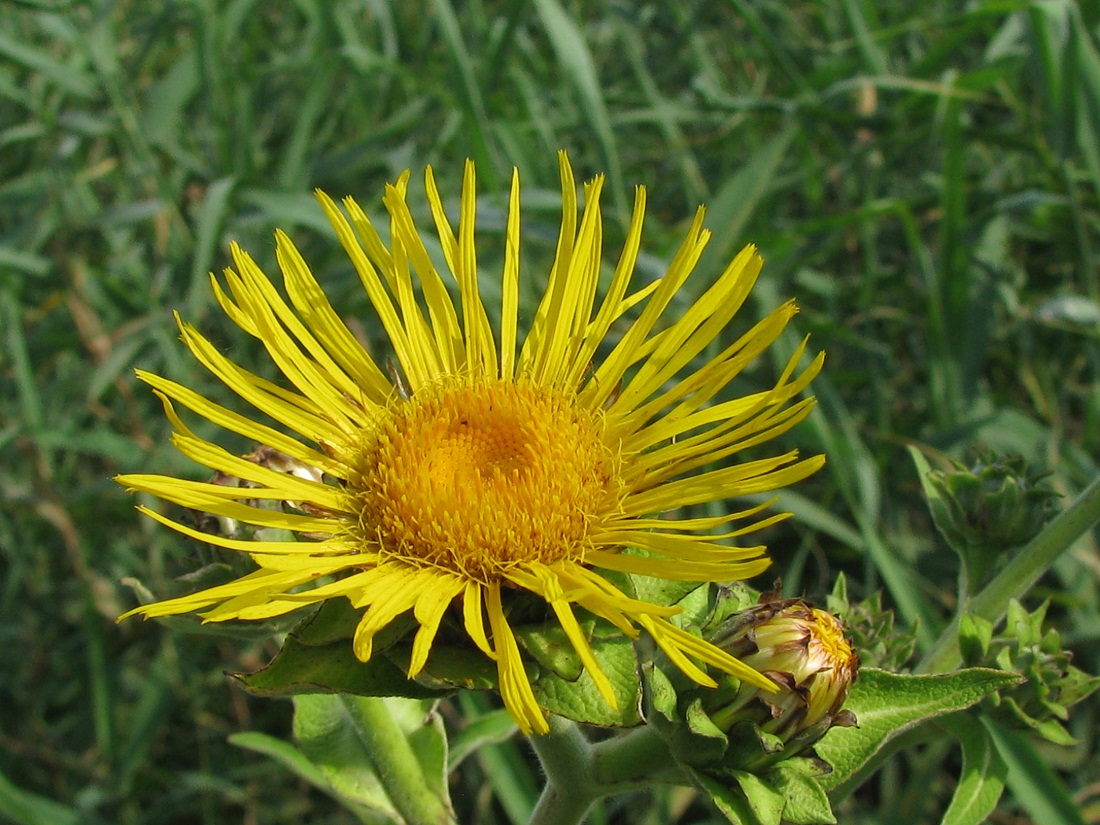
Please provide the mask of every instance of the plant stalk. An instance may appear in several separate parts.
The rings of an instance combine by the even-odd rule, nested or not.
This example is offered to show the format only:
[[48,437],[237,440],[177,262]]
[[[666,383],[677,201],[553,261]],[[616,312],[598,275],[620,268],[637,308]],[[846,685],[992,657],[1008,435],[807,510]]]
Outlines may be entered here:
[[996,623],[1004,617],[1010,601],[1024,596],[1047,571],[1058,557],[1083,534],[1100,520],[1100,476],[1098,476],[1074,501],[1018,552],[988,584],[964,604],[960,604],[958,613],[917,668],[920,673],[945,672],[955,669],[961,662],[958,634],[961,617],[966,611]]

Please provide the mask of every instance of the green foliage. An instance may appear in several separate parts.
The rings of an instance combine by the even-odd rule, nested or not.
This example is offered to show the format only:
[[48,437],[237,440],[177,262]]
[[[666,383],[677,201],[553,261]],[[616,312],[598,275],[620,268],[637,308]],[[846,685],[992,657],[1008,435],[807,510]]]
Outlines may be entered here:
[[[227,242],[237,240],[270,269],[274,226],[290,231],[336,304],[372,347],[381,345],[373,318],[310,193],[354,194],[370,211],[385,181],[430,162],[453,198],[464,157],[478,160],[485,273],[498,271],[504,184],[515,164],[524,185],[524,278],[542,278],[556,238],[555,149],[568,148],[580,176],[608,171],[608,254],[622,241],[622,206],[636,182],[650,187],[641,278],[659,275],[695,205],[706,201],[713,238],[703,263],[713,275],[740,243],[758,242],[768,263],[743,323],[793,295],[802,313],[775,357],[780,364],[806,332],[829,359],[815,387],[820,411],[788,443],[829,455],[827,469],[780,501],[796,518],[765,533],[785,595],[825,599],[841,570],[854,607],[849,621],[865,659],[893,668],[908,652],[890,634],[915,635],[924,654],[957,610],[956,556],[938,539],[902,444],[957,461],[975,443],[1053,470],[1048,483],[1068,501],[1097,475],[1100,450],[1100,285],[1096,252],[1100,222],[1100,7],[1093,0],[1028,2],[639,2],[629,8],[571,2],[298,2],[291,4],[38,0],[0,7],[0,670],[0,705],[10,709],[0,732],[0,819],[204,825],[229,821],[348,823],[351,815],[285,762],[235,749],[226,737],[246,731],[286,739],[290,706],[228,687],[222,671],[255,672],[277,652],[267,637],[241,640],[113,619],[136,602],[126,575],[164,595],[176,577],[225,558],[140,520],[110,477],[121,471],[203,475],[172,451],[157,401],[131,375],[136,365],[235,403],[182,352],[172,321],[176,309],[250,369],[267,369],[258,344],[230,328],[213,305],[206,274],[227,264]],[[1003,780],[1009,792],[989,816],[1071,823],[1077,802],[1100,778],[1094,694],[1061,724],[1080,744],[1050,752],[999,721],[962,735],[962,772],[948,747],[883,748],[878,775],[837,803],[840,821],[888,824],[904,809],[913,823],[978,822]],[[1050,598],[1047,620],[1083,672],[1100,672],[1096,534],[1088,533],[1035,584],[1035,603]],[[541,776],[523,745],[494,741],[461,760],[454,781],[483,791],[455,801],[463,822],[524,822]],[[592,814],[593,822],[701,821],[715,813],[703,803],[659,791],[627,797]],[[465,704],[461,722],[445,703],[440,711],[459,738],[495,707]],[[743,375],[731,395],[768,386],[766,371]],[[254,446],[195,425],[241,454]],[[891,628],[873,601],[878,591],[897,617]],[[1034,720],[1035,704],[1014,700]]]
[[1030,614],[1017,601],[1012,600],[1003,631],[995,634],[993,624],[980,617],[965,615],[961,624],[959,640],[964,662],[972,666],[982,664],[1020,673],[1026,680],[1012,689],[994,694],[987,701],[991,715],[1004,725],[1030,729],[1053,744],[1072,745],[1076,741],[1061,724],[1069,719],[1069,708],[1100,688],[1100,677],[1089,675],[1071,664],[1072,654],[1064,649],[1060,634],[1054,629],[1044,630],[1043,624],[1049,605],[1045,603]]

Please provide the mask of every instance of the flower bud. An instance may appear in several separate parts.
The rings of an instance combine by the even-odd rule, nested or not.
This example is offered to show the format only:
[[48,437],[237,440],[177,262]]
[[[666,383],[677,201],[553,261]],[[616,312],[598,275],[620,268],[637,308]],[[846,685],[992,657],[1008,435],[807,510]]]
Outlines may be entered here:
[[1020,456],[991,455],[981,456],[969,467],[954,461],[955,469],[949,472],[935,471],[929,474],[928,480],[940,496],[944,507],[931,509],[937,527],[958,552],[988,549],[996,553],[1025,543],[1039,532],[1052,513],[1057,493],[1044,482],[1045,474],[1032,473]]
[[788,758],[813,743],[833,725],[854,725],[854,715],[841,709],[857,676],[859,659],[844,634],[844,628],[836,617],[799,599],[760,604],[730,619],[711,641],[773,680],[779,687],[778,693],[770,693],[745,683],[740,685],[731,701],[710,711],[710,719],[721,729],[726,730],[742,720],[754,722],[762,733],[777,737],[784,746],[784,757]]

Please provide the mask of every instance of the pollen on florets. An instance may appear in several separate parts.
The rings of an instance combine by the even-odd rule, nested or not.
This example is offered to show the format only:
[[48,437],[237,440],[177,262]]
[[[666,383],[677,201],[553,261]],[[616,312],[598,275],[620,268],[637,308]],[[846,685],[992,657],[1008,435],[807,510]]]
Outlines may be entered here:
[[613,451],[605,445],[603,416],[578,406],[573,398],[520,380],[486,383],[463,383],[428,389],[395,406],[367,436],[349,484],[365,539],[380,548],[383,554],[417,566],[437,566],[485,582],[522,563],[552,564],[563,559],[582,561],[593,520],[609,510],[619,492]]

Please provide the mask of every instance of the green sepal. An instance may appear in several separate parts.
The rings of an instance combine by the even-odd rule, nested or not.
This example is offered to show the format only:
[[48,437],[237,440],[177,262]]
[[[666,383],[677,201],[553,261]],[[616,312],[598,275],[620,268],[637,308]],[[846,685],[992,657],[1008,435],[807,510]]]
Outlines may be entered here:
[[850,781],[894,737],[928,720],[972,706],[993,692],[1020,683],[1021,677],[1017,674],[991,669],[973,668],[946,674],[924,675],[905,675],[869,668],[861,671],[845,705],[856,717],[859,727],[834,727],[816,745],[817,754],[833,766],[833,772],[821,782],[828,791]]
[[702,709],[701,700],[695,699],[682,711],[674,680],[660,667],[651,663],[644,670],[647,686],[647,696],[652,712],[648,714],[649,720],[665,740],[673,756],[680,765],[704,767],[715,765],[725,754],[729,741],[727,737],[710,719]]
[[746,771],[733,771],[733,777],[745,797],[750,808],[760,825],[779,825],[784,812],[786,800],[780,792],[762,777]]
[[989,652],[994,630],[993,624],[984,618],[965,612],[961,617],[959,626],[958,637],[960,651],[964,664],[971,666],[977,666],[985,660]]
[[708,639],[732,617],[738,614],[743,613],[756,605],[760,597],[760,592],[740,582],[730,584],[717,587],[712,606],[706,619],[700,627],[703,637]]
[[696,785],[710,798],[720,813],[733,825],[770,825],[770,823],[762,823],[754,811],[740,786],[718,780],[699,771],[688,769],[688,774]]
[[688,768],[687,772],[695,784],[708,795],[725,818],[736,825],[778,825],[782,822],[794,825],[835,825],[836,820],[820,778],[828,773],[828,766],[816,759],[795,757],[761,773],[737,770],[721,776],[700,769]]

